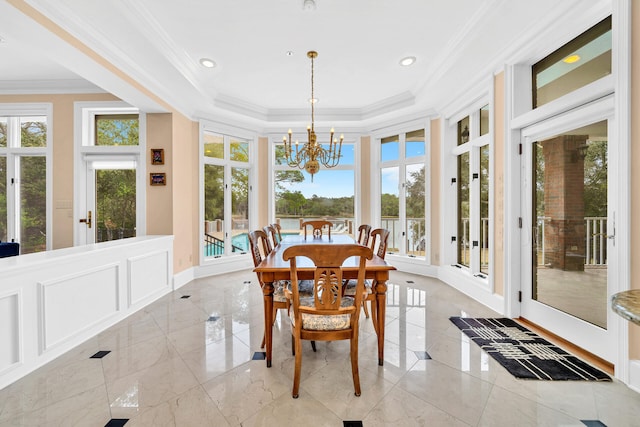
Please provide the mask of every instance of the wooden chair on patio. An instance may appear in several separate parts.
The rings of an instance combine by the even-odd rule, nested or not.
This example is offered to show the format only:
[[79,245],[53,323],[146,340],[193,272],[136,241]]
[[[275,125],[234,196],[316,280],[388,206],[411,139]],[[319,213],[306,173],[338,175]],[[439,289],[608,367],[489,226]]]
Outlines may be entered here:
[[[319,244],[293,246],[286,249],[283,254],[283,260],[290,260],[291,280],[291,290],[284,290],[294,312],[290,315],[295,361],[292,397],[298,398],[301,372],[302,354],[302,340],[323,341],[350,340],[350,356],[355,395],[360,396],[361,392],[358,367],[358,347],[359,313],[364,291],[365,266],[366,260],[372,258],[371,248],[352,244]],[[312,260],[315,267],[313,286],[313,295],[306,298],[299,293],[298,266],[296,257],[306,257]],[[355,297],[342,296],[343,277],[342,266],[344,260],[353,256],[359,257],[358,274],[355,287]]]
[[307,236],[307,231],[308,227],[312,227],[312,236],[315,238],[320,238],[323,233],[323,229],[327,229],[327,233],[329,240],[331,237],[331,230],[333,225],[330,221],[322,220],[311,220],[302,222],[301,227],[304,231],[305,240]]

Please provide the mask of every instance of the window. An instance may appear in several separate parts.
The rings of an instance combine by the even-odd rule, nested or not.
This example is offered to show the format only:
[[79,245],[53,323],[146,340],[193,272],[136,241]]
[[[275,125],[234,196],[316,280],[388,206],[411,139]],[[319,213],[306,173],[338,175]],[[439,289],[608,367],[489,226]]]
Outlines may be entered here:
[[233,136],[218,134],[206,130],[203,132],[204,184],[204,257],[215,258],[226,255],[249,252],[248,235],[249,229],[251,161],[249,140]]
[[388,246],[388,252],[413,257],[425,257],[428,238],[426,228],[425,205],[426,201],[425,154],[426,147],[424,128],[381,138],[380,143],[381,166],[380,171],[380,203],[381,225],[390,231]]
[[47,217],[48,208],[47,179],[49,144],[47,107],[34,108],[42,112],[34,115],[13,115],[11,111],[4,114],[0,111],[0,240],[20,242],[20,250],[22,254],[44,251],[48,248]]
[[135,146],[139,145],[139,120],[137,114],[96,114],[94,118],[95,122],[95,132],[94,145],[99,146]]
[[533,107],[534,109],[612,73],[612,22],[610,16],[593,27],[533,65],[532,71],[533,81]]
[[74,106],[76,122],[81,123],[81,132],[77,135],[75,147],[74,214],[74,245],[90,244],[146,235],[146,191],[147,181],[145,155],[147,154],[145,137],[146,115],[137,109],[122,102],[76,102]]
[[453,152],[457,160],[457,175],[455,180],[457,184],[456,227],[456,264],[469,269],[475,275],[485,276],[489,274],[489,242],[490,166],[489,109],[486,105],[471,114],[457,121],[456,126],[456,139],[457,145]]
[[[312,219],[325,219],[333,223],[332,234],[344,233],[353,235],[356,231],[355,226],[355,147],[353,143],[343,142],[340,161],[337,166],[328,169],[321,166],[320,171],[315,174],[312,183],[311,176],[306,171],[288,165],[285,156],[284,145],[279,142],[273,144],[274,165],[275,221],[281,225],[283,234],[294,233],[299,233],[301,221]],[[322,144],[324,148],[328,148],[328,144]]]

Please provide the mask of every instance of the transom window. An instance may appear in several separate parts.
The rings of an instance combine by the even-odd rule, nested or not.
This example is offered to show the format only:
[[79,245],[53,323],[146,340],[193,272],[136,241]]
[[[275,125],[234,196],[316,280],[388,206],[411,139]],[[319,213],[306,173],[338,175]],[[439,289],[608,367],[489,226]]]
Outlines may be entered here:
[[602,21],[532,66],[533,84],[533,109],[541,106],[612,73],[612,21],[610,16]]

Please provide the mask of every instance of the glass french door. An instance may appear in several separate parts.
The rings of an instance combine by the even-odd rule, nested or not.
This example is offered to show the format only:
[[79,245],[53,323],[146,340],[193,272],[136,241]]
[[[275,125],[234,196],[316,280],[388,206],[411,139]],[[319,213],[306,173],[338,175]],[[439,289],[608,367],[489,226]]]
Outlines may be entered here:
[[114,159],[92,160],[86,161],[86,199],[85,216],[79,220],[80,230],[87,244],[121,239],[136,236],[137,212],[137,177],[136,162],[134,158]]
[[608,302],[612,293],[609,285],[611,278],[611,266],[615,264],[615,210],[609,207],[613,189],[609,181],[609,153],[611,148],[609,140],[609,121],[605,119],[583,125],[566,125],[564,129],[525,137],[526,144],[524,173],[530,178],[524,180],[526,189],[525,218],[530,217],[529,250],[523,262],[523,292],[521,315],[532,322],[609,361],[615,361],[615,341],[610,325]]

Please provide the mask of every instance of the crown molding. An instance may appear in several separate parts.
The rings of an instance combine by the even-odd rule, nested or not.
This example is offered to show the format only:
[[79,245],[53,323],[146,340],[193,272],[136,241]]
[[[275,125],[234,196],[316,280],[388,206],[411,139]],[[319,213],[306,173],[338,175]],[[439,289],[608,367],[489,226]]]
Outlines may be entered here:
[[15,95],[45,94],[92,93],[106,93],[106,91],[84,79],[78,79],[70,80],[0,80],[0,94],[6,95],[10,94]]

